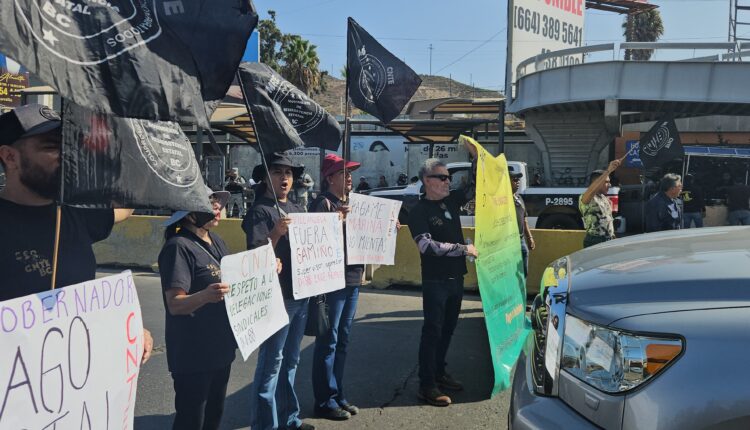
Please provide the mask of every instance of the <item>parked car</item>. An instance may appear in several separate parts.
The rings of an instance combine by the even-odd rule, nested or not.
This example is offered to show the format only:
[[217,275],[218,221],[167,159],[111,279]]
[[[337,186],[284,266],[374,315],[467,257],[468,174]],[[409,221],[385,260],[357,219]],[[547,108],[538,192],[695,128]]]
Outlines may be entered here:
[[508,422],[511,429],[681,429],[750,429],[750,376],[744,367],[750,354],[750,227],[719,227],[648,234],[619,239],[576,252],[553,263],[544,274],[543,293],[533,301],[531,312],[532,332],[515,368]]

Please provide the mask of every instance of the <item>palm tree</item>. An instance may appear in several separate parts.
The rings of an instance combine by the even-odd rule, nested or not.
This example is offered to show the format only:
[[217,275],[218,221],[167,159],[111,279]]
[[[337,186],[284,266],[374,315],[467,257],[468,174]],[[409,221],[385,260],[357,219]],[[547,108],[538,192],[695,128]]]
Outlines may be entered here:
[[316,46],[296,35],[292,35],[285,38],[282,50],[282,59],[281,74],[286,79],[308,95],[316,94],[325,90],[325,83],[323,78],[326,73],[319,70],[319,59],[316,50]]
[[[664,34],[664,28],[662,19],[660,13],[657,9],[652,9],[647,11],[636,14],[628,15],[625,22],[622,24],[623,32],[627,42],[655,42]],[[626,50],[625,56],[625,60],[629,60],[648,61],[653,54],[653,50]]]

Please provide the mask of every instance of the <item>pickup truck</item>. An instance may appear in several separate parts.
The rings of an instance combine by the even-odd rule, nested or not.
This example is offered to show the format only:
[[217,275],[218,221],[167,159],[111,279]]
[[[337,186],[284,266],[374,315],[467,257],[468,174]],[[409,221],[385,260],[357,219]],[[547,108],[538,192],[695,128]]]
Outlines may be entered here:
[[[578,207],[578,198],[586,189],[581,187],[575,188],[529,187],[528,182],[529,175],[526,163],[517,161],[508,161],[509,171],[523,173],[518,193],[523,198],[527,208],[527,218],[530,228],[549,229],[583,229],[583,223]],[[364,194],[379,197],[399,200],[403,202],[399,218],[401,223],[406,224],[408,219],[408,212],[418,201],[422,193],[422,183],[419,181],[410,185],[367,190]],[[471,162],[455,162],[447,164],[447,168],[452,177],[451,184],[451,190],[460,187],[467,182],[471,173]],[[473,201],[463,207],[462,222],[463,226],[474,226],[474,220]],[[612,203],[614,212],[618,212],[619,194],[619,187],[611,187],[608,196]],[[622,223],[622,219],[616,216],[615,224],[616,230]]]

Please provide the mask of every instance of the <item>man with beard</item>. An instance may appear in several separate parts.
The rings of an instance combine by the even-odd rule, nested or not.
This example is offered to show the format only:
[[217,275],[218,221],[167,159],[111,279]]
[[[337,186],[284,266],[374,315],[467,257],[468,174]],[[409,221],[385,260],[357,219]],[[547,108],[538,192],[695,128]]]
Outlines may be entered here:
[[[57,199],[59,195],[60,183],[61,120],[57,113],[43,105],[29,104],[0,116],[0,162],[7,178],[6,186],[0,193],[0,280],[0,302],[11,299],[45,291],[51,288],[52,267],[55,237]],[[94,279],[96,274],[96,262],[92,244],[108,237],[114,224],[127,219],[132,213],[132,209],[85,209],[62,205],[59,253],[55,288],[59,288]],[[148,359],[153,344],[150,334],[146,330],[143,361]]]

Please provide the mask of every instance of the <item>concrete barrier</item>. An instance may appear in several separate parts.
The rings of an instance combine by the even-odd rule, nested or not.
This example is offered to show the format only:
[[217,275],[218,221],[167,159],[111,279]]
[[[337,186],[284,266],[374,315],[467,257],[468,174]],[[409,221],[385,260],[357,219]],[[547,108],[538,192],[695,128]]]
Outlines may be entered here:
[[[132,267],[155,270],[159,253],[164,242],[163,238],[165,217],[134,216],[122,223],[115,225],[109,238],[94,245],[94,249],[98,264]],[[532,230],[537,247],[530,256],[527,290],[529,294],[538,292],[542,273],[547,265],[558,258],[581,249],[584,235],[584,231],[542,230]],[[421,267],[419,255],[408,226],[403,226],[398,234],[395,259],[396,264],[392,266],[369,266],[367,272],[372,287],[385,288],[393,284],[410,285],[417,286],[421,285]],[[246,249],[245,235],[241,228],[241,219],[223,219],[214,231],[219,234],[226,243],[231,253],[241,252]],[[477,279],[474,264],[468,264],[468,273],[465,279],[466,290],[477,290]],[[464,237],[474,239],[474,228],[464,228]]]

